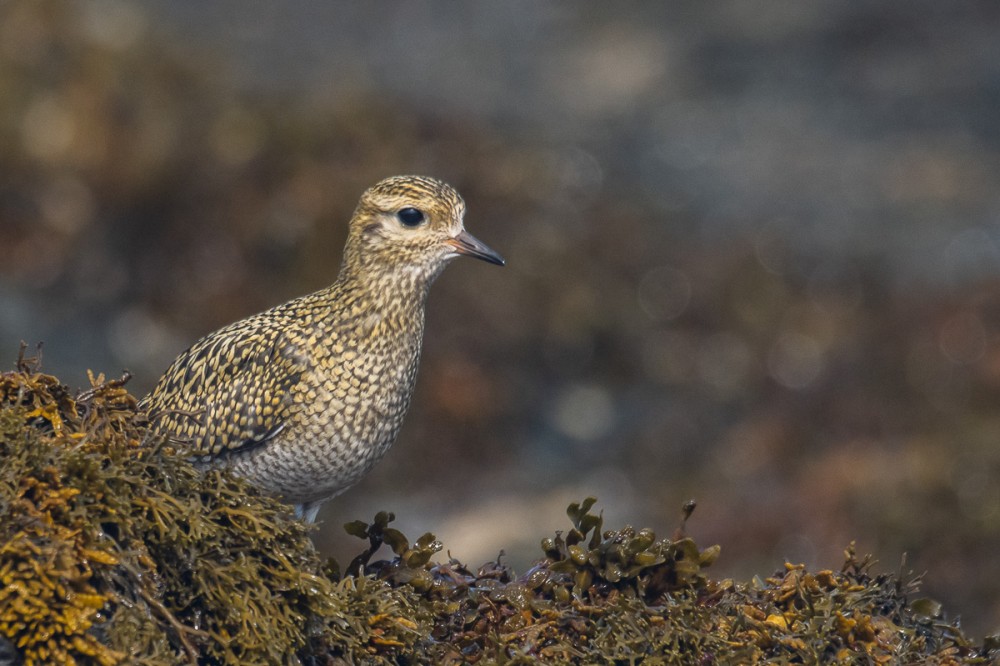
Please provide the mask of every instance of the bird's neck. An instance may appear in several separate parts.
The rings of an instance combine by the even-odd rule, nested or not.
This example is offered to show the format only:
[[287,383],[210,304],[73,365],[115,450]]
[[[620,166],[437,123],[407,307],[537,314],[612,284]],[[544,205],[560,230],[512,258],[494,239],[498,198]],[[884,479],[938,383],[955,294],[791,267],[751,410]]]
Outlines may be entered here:
[[422,332],[425,306],[430,286],[436,275],[428,275],[420,271],[410,271],[395,265],[388,270],[370,270],[358,271],[345,266],[331,289],[338,294],[338,298],[346,300],[353,315],[369,322],[377,320],[382,328],[404,332]]

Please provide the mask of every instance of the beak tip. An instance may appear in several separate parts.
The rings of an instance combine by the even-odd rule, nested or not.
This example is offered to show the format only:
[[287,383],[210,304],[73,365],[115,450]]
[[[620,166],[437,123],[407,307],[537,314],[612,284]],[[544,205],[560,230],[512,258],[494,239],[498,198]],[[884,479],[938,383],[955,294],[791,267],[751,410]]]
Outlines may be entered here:
[[506,260],[497,252],[467,232],[463,230],[460,234],[448,242],[454,248],[457,253],[479,259],[495,265],[502,266],[506,266]]

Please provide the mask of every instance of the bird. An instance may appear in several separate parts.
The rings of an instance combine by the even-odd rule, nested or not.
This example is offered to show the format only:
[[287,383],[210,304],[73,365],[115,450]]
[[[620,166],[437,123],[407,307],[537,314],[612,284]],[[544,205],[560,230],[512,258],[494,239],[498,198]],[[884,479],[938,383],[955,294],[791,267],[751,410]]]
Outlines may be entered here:
[[465,202],[453,186],[426,176],[393,176],[376,183],[362,194],[349,224],[339,273],[332,285],[231,324],[198,340],[176,358],[139,406],[147,414],[151,439],[181,445],[196,465],[203,468],[224,466],[259,490],[293,505],[295,516],[312,524],[322,504],[360,481],[386,453],[397,437],[414,390],[425,325],[425,309],[429,288],[451,259],[464,255],[502,266],[504,258],[464,229]]

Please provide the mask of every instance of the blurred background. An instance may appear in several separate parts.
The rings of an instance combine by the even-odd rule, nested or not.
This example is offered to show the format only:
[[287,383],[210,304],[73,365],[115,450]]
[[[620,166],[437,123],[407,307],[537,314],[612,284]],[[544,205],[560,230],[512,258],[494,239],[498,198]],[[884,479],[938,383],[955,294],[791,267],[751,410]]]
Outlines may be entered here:
[[722,544],[716,576],[767,574],[785,560],[835,568],[850,541],[879,560],[876,571],[927,571],[924,589],[980,639],[1000,624],[1000,5],[912,0],[906,3],[746,3],[333,2],[310,0],[291,3],[8,0],[0,4],[0,349],[11,369],[21,340],[44,343],[44,368],[74,387],[87,386],[86,372],[133,372],[132,392],[143,395],[180,350],[219,326],[321,287],[336,276],[348,218],[363,188],[390,174],[424,173],[451,181],[468,200],[467,228],[509,259],[505,269],[459,260],[431,291],[424,359],[414,405],[396,447],[366,480],[324,508],[318,546],[345,562],[359,550],[339,525],[387,509],[411,538],[433,530],[454,556],[476,567],[503,549],[521,572],[539,552],[538,539],[566,526],[565,505],[593,493],[612,528],[628,522],[671,534],[687,498],[699,501],[687,531],[702,545]]

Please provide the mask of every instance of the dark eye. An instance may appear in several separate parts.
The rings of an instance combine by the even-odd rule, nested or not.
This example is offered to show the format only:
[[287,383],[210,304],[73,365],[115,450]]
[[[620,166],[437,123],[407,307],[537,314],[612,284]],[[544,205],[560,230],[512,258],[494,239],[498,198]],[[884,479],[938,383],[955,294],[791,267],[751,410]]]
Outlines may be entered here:
[[422,223],[425,219],[424,213],[421,210],[411,207],[401,209],[397,213],[397,217],[401,223],[407,226],[412,227],[416,226]]

